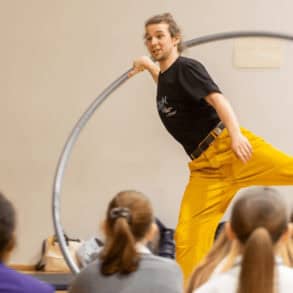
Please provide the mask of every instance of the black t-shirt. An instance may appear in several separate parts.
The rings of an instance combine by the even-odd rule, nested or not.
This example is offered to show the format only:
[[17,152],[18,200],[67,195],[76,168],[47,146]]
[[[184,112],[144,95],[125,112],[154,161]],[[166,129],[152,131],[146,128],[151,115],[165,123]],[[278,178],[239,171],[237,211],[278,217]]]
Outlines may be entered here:
[[204,137],[215,127],[220,120],[214,108],[206,102],[205,97],[211,93],[220,91],[218,87],[214,82],[202,64],[195,60],[185,57],[180,56],[176,60],[167,70],[159,74],[157,93],[157,106],[160,117],[165,127],[170,133],[184,148],[187,154],[191,154]]

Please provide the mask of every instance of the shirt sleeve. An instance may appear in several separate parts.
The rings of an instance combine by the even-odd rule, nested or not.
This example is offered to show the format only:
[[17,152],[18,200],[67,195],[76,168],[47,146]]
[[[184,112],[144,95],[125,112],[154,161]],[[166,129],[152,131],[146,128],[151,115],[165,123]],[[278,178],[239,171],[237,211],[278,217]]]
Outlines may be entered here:
[[196,100],[199,101],[203,99],[210,94],[214,92],[221,93],[220,89],[215,82],[214,82],[205,68],[202,64],[196,61],[192,62],[192,60],[189,62],[181,63],[181,67],[179,71],[179,79],[180,83],[187,95]]

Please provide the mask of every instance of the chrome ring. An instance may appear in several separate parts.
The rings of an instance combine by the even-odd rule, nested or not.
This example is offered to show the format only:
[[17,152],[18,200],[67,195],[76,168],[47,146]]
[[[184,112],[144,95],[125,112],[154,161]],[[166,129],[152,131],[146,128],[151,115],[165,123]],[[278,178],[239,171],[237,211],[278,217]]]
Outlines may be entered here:
[[[94,113],[104,100],[125,82],[128,80],[128,74],[131,69],[129,69],[106,88],[92,103],[87,109],[75,125],[65,143],[56,168],[52,196],[52,209],[53,223],[56,235],[60,244],[61,250],[68,265],[72,272],[75,274],[79,273],[79,268],[72,258],[66,244],[60,218],[60,203],[62,182],[66,166],[68,162],[72,150],[82,130]],[[229,32],[213,34],[192,39],[183,43],[184,46],[188,48],[211,42],[234,38],[253,37],[261,37],[274,38],[293,41],[293,36],[288,34],[262,31],[238,31],[234,32]]]

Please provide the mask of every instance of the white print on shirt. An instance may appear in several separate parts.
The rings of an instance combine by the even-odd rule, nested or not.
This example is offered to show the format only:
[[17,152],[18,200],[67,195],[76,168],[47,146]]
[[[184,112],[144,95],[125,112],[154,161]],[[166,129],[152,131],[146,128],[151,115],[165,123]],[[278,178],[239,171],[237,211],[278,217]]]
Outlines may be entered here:
[[174,115],[178,112],[174,108],[168,105],[167,96],[160,97],[162,98],[158,100],[157,105],[159,112],[160,112],[167,117],[175,116]]

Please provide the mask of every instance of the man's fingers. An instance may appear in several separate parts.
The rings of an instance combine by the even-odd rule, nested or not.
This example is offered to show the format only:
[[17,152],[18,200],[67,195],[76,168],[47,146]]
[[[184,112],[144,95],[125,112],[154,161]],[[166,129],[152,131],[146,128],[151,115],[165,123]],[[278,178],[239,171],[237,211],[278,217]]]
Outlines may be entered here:
[[245,163],[250,160],[250,159],[252,155],[252,149],[250,145],[251,144],[245,144],[240,146],[239,146],[236,152],[237,156]]
[[140,72],[141,70],[136,69],[138,68],[133,68],[133,70],[132,70],[128,73],[128,77],[131,77]]
[[134,74],[135,76],[135,71],[134,70],[130,70],[132,71],[128,72],[128,76],[129,78],[133,76]]
[[132,70],[128,73],[128,77],[131,77],[140,72],[144,71],[144,67],[142,66],[134,66]]
[[241,136],[237,138],[235,139],[237,140],[233,141],[232,148],[237,157],[244,163],[248,162],[251,159],[253,151],[252,147],[248,139],[244,136]]
[[245,153],[240,150],[238,150],[236,154],[237,154],[238,158],[244,163],[246,163],[248,160],[249,159]]

